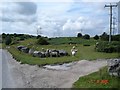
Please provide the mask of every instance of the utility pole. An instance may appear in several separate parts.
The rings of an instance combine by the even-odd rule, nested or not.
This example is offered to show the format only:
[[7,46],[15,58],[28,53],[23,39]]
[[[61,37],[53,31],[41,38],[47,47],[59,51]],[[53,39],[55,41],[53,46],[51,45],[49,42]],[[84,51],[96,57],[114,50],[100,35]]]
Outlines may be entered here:
[[115,28],[116,23],[116,19],[117,18],[113,17],[113,35],[115,34],[116,26]]
[[42,29],[39,25],[37,28],[37,36],[40,34],[42,34],[41,29]]
[[113,7],[117,7],[117,5],[112,5],[110,2],[110,5],[105,5],[105,7],[109,7],[110,9],[110,31],[109,38],[109,42],[111,42],[111,38],[112,26],[112,11]]

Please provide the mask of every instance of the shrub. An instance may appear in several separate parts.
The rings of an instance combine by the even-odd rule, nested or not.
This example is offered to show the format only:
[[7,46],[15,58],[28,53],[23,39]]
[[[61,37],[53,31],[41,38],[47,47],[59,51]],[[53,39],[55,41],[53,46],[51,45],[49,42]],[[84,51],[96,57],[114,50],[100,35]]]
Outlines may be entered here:
[[46,39],[45,39],[42,37],[38,39],[37,44],[42,45],[48,45],[49,44]]
[[91,46],[89,44],[85,44],[82,46]]
[[86,34],[82,37],[85,39],[90,39],[90,36],[87,34]]
[[115,41],[120,41],[120,34],[118,35],[116,35],[112,36],[112,40]]
[[7,45],[11,44],[12,40],[10,36],[7,36],[5,40],[5,44]]
[[96,40],[100,39],[99,38],[98,34],[97,36],[96,34],[93,38]]
[[39,39],[41,36],[42,35],[39,35],[35,38]]
[[79,33],[78,32],[77,37],[82,37],[82,35],[83,34]]
[[120,52],[120,42],[110,42],[112,43],[107,42],[103,41],[105,42],[98,42],[100,43],[96,45],[95,49],[99,52],[104,52],[109,53],[116,52]]
[[109,39],[109,34],[108,36],[106,32],[105,32],[100,36],[101,38],[101,40],[108,41]]

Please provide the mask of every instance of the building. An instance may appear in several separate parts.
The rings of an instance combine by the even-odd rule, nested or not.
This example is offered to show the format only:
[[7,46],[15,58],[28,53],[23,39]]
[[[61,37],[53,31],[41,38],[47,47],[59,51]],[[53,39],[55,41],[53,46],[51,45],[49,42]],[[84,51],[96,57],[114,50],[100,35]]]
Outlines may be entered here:
[[120,34],[120,0],[118,3],[118,34]]

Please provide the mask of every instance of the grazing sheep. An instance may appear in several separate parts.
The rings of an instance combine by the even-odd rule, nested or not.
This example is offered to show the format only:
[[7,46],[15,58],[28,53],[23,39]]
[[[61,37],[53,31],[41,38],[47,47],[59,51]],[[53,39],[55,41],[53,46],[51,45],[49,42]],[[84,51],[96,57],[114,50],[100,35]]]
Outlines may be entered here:
[[50,56],[53,57],[59,57],[60,55],[59,56],[59,51],[57,50],[50,50]]
[[45,53],[46,58],[47,57],[50,57],[50,52],[48,48]]
[[72,57],[73,56],[75,56],[77,51],[75,48],[75,46],[73,46],[71,50]]

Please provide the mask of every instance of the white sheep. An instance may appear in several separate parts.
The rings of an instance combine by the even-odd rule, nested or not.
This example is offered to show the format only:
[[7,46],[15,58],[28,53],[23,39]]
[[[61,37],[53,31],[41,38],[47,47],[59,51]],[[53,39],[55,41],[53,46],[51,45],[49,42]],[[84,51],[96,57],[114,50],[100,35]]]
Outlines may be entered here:
[[75,49],[75,46],[73,46],[71,50],[72,57],[73,56],[75,56],[77,51],[79,50]]

